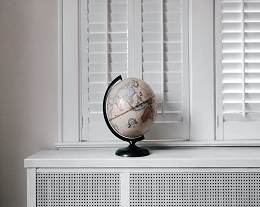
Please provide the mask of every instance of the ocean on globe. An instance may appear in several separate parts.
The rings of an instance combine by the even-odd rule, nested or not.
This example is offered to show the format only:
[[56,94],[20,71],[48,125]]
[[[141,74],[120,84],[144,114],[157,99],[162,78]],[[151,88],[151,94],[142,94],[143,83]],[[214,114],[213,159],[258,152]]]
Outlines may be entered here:
[[137,78],[128,78],[121,81],[114,86],[110,91],[107,98],[107,117],[111,126],[113,127],[116,132],[125,137],[132,139],[142,136],[145,133],[151,128],[156,118],[157,112],[157,105],[155,95],[154,93],[148,84],[142,80]]

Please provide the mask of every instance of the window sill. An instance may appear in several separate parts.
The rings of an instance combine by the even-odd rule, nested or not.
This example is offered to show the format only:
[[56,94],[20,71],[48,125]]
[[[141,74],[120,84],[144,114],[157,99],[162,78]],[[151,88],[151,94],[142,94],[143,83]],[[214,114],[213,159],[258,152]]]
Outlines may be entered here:
[[115,155],[116,148],[98,148],[80,149],[58,150],[48,150],[42,151],[25,159],[24,164],[25,168],[91,168],[166,168],[260,168],[260,148],[256,147],[166,147],[152,147],[149,148],[151,155],[144,157],[138,157],[134,158],[120,157]]
[[[221,141],[177,141],[179,140],[171,141],[157,141],[143,140],[145,141],[138,142],[137,145],[143,146],[154,147],[158,147],[156,146],[163,147],[260,147],[260,140],[243,140]],[[54,145],[58,148],[92,148],[92,147],[96,148],[100,147],[102,148],[106,147],[110,148],[117,147],[123,147],[128,145],[128,143],[118,140],[118,141],[96,142],[91,141],[73,142],[58,142]]]

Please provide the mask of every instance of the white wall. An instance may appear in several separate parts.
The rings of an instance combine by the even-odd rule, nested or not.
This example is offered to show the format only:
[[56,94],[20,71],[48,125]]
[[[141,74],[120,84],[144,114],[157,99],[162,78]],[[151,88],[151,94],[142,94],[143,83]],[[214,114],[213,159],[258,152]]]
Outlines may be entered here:
[[26,207],[26,171],[23,166],[23,162],[24,158],[42,149],[53,149],[57,136],[57,67],[58,63],[57,52],[57,37],[58,33],[57,18],[57,0],[0,0],[0,167],[0,206],[7,207]]

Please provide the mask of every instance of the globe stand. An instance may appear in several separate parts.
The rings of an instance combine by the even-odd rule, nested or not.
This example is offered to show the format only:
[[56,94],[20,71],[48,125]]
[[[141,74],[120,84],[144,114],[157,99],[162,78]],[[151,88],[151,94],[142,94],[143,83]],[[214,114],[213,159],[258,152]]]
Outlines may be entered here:
[[115,136],[124,141],[129,142],[130,145],[127,147],[118,149],[115,154],[119,156],[128,157],[137,157],[146,156],[150,154],[148,150],[144,148],[138,147],[135,144],[135,143],[144,139],[144,137],[143,135],[139,137],[133,138],[131,138],[125,137],[116,132],[112,126],[111,126],[107,117],[106,106],[106,102],[108,94],[113,85],[120,80],[122,80],[121,74],[111,82],[106,91],[104,96],[103,103],[103,115],[106,123],[109,129]]
[[148,150],[144,148],[140,147],[138,147],[134,144],[137,142],[133,141],[129,141],[130,145],[127,147],[121,148],[117,150],[115,154],[119,156],[128,157],[137,157],[146,156],[150,154]]

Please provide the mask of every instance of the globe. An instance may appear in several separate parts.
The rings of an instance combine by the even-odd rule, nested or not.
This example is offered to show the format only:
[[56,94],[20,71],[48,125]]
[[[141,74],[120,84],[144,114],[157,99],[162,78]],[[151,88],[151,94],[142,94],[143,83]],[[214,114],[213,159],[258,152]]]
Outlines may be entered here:
[[131,149],[135,143],[135,142],[144,139],[144,135],[153,125],[156,118],[157,112],[157,105],[155,95],[153,91],[149,85],[144,81],[140,79],[132,77],[122,80],[121,75],[112,81],[106,92],[103,103],[103,109],[104,117],[109,128],[117,137],[132,144]]

